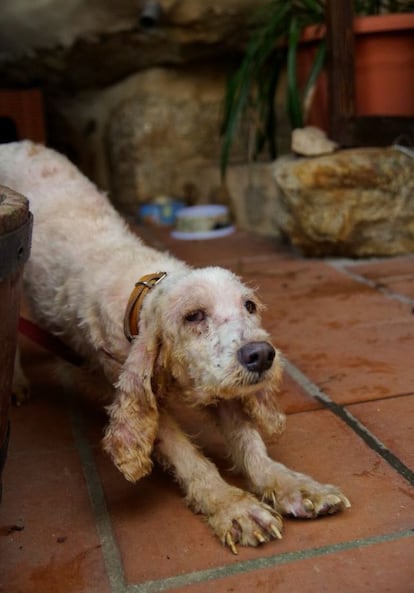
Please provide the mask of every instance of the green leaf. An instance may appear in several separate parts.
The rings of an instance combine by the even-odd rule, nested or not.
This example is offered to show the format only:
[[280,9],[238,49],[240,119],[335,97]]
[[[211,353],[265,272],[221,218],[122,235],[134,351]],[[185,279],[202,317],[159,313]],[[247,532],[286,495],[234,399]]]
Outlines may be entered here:
[[[242,116],[246,114],[248,108],[252,107],[255,112],[264,110],[260,105],[261,101],[254,100],[254,94],[260,86],[262,77],[268,76],[269,66],[265,67],[270,57],[275,51],[277,41],[285,35],[290,16],[291,3],[274,0],[261,13],[260,25],[252,36],[246,50],[244,59],[235,74],[229,80],[223,106],[223,115],[221,128],[222,144],[220,160],[221,174],[224,178],[229,159],[232,143]],[[272,138],[270,145],[275,147],[275,142]],[[270,117],[269,121],[274,122],[276,117]],[[275,134],[272,129],[269,134]],[[267,103],[269,99],[267,94]]]
[[307,96],[314,86],[321,71],[325,63],[327,48],[326,40],[322,39],[317,49],[316,55],[307,81],[303,91],[303,95],[302,104],[304,104]]

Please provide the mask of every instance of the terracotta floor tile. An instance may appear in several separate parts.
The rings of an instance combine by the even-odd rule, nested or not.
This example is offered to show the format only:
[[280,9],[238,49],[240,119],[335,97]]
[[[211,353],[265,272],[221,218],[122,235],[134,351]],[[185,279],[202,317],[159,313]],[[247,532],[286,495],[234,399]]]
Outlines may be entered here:
[[404,257],[381,260],[375,260],[371,262],[345,266],[351,273],[358,274],[378,284],[379,287],[384,287],[393,292],[403,295],[414,300],[414,255],[409,255]]
[[[109,588],[94,519],[79,458],[74,444],[70,413],[56,369],[56,363],[49,353],[21,338],[20,342],[25,371],[31,382],[31,399],[19,407],[12,406],[10,410],[11,431],[9,451],[3,477],[3,498],[0,508],[0,591],[7,593],[78,593],[95,593],[98,589],[105,593]],[[14,525],[25,527],[20,531],[14,531]]]
[[321,407],[321,404],[313,398],[293,380],[287,372],[284,372],[279,394],[280,409],[285,413],[290,414],[317,409]]
[[253,570],[222,578],[209,580],[194,585],[170,589],[171,593],[249,593],[253,592],[272,593],[349,593],[412,593],[414,578],[414,565],[412,561],[414,550],[414,537],[383,543],[374,544],[364,548],[357,548],[303,559],[299,556],[294,562],[289,562],[289,558],[275,558],[275,567]]
[[159,249],[167,249],[177,257],[195,266],[212,265],[223,265],[227,262],[234,262],[242,257],[258,255],[265,253],[288,253],[285,249],[281,248],[274,239],[260,236],[254,236],[242,231],[238,231],[232,235],[218,239],[202,241],[186,241],[174,239],[170,235],[170,229],[164,228],[156,228],[134,227],[135,232],[140,235],[145,242]]
[[390,279],[386,281],[386,286],[390,291],[399,295],[402,295],[414,301],[414,276],[404,278],[403,277]]
[[73,446],[71,428],[66,405],[59,391],[48,391],[46,385],[39,384],[33,387],[31,400],[17,408],[13,406],[10,411],[11,427],[11,437],[14,453],[23,453],[35,457],[42,452],[51,451],[56,453],[61,449],[65,449]]
[[[58,448],[45,453],[37,451],[15,452],[12,440],[3,478],[3,498],[0,511],[0,591],[11,593],[82,593],[110,592],[94,521],[91,511],[82,472],[77,455],[73,450]],[[24,528],[17,531],[15,526]]]
[[[256,549],[240,548],[237,557],[222,547],[202,518],[191,513],[174,481],[158,469],[134,486],[125,480],[99,447],[105,416],[88,404],[73,404],[83,417],[80,429],[88,455],[75,447],[72,415],[47,353],[24,342],[24,353],[34,388],[31,403],[11,411],[12,441],[4,475],[4,493],[0,511],[0,592],[21,593],[158,593],[163,589],[186,593],[262,591],[266,593],[411,593],[414,576],[413,563],[414,490],[411,484],[344,422],[313,399],[287,372],[280,390],[281,407],[288,413],[287,432],[270,449],[276,459],[317,479],[338,484],[352,501],[352,508],[341,514],[314,521],[285,520],[284,539]],[[414,320],[411,303],[389,299],[379,290],[382,286],[413,299],[414,257],[339,263],[301,258],[269,239],[238,233],[218,241],[188,242],[173,240],[166,229],[143,231],[154,245],[167,249],[195,265],[215,264],[228,266],[257,288],[267,307],[265,323],[288,359],[338,403],[349,403],[349,411],[409,467],[413,468],[413,373]],[[219,430],[210,430],[196,412],[181,415],[186,428],[218,465],[226,480],[243,487],[243,479],[233,474]],[[104,504],[96,514],[101,478],[108,511]],[[363,284],[364,277],[379,283],[378,289]],[[101,520],[109,528],[102,537]]]
[[408,255],[385,258],[376,258],[365,260],[354,260],[344,261],[344,267],[356,272],[370,279],[377,280],[383,278],[406,275],[414,275],[414,254],[408,254]]
[[[414,255],[406,255],[406,256],[387,259],[381,259],[358,263],[359,262],[352,262],[344,267],[353,274],[357,274],[375,282],[380,287],[386,287],[391,290],[412,298],[414,297]],[[400,292],[403,287],[406,287],[408,291]]]
[[[315,521],[286,520],[284,539],[257,549],[241,549],[237,558],[224,549],[201,518],[192,514],[185,506],[177,486],[167,477],[157,473],[134,486],[128,484],[112,467],[107,460],[99,455],[99,466],[117,541],[120,547],[127,583],[137,583],[249,560],[268,557],[296,550],[302,550],[409,528],[414,523],[414,501],[404,480],[342,423],[326,410],[290,415],[286,433],[279,444],[272,447],[272,452],[277,454],[277,459],[299,471],[305,471],[320,480],[339,484],[352,501],[353,509],[338,515]],[[232,474],[225,473],[228,480]]]
[[[287,427],[279,442],[269,449],[273,457],[291,468],[308,474],[319,481],[337,484],[351,500],[352,508],[346,512],[323,520],[306,522],[288,521],[287,529],[301,533],[299,540],[301,549],[312,546],[315,538],[320,538],[320,545],[360,537],[366,537],[379,532],[384,533],[412,527],[410,516],[414,508],[414,498],[409,494],[410,487],[387,463],[348,428],[344,422],[326,410],[321,410],[288,416]],[[376,504],[389,516],[374,517]],[[398,493],[400,486],[406,491],[401,498]]]
[[356,284],[354,280],[342,273],[338,272],[322,260],[305,259],[300,257],[289,256],[281,257],[278,253],[268,254],[254,258],[241,258],[242,267],[241,272],[248,282],[252,280],[258,283],[259,289],[265,290],[271,288],[270,293],[277,296],[289,294],[294,295],[307,295],[313,298],[317,297],[332,296],[339,294],[344,298],[366,288],[362,285]]
[[410,468],[414,470],[414,393],[410,395],[360,404],[352,405],[348,408],[353,415],[359,420],[374,434],[383,442],[385,446],[389,449]]
[[398,323],[390,326],[385,330],[379,326],[367,329],[359,328],[341,331],[337,336],[328,332],[321,332],[319,339],[310,343],[297,342],[282,349],[291,361],[327,394],[336,401],[343,404],[393,396],[409,392],[412,388],[413,383],[410,365],[410,354],[414,345],[414,334],[410,324]]
[[[264,317],[266,326],[270,331],[274,341],[289,359],[338,402],[346,403],[405,393],[412,389],[411,353],[414,347],[414,319],[410,305],[389,299],[372,289],[343,276],[338,272],[328,268],[321,276],[320,284],[304,284],[302,279],[289,281],[283,289],[280,280],[276,285],[270,277],[252,276],[260,286],[260,293],[268,307]],[[286,277],[290,266],[286,265]]]

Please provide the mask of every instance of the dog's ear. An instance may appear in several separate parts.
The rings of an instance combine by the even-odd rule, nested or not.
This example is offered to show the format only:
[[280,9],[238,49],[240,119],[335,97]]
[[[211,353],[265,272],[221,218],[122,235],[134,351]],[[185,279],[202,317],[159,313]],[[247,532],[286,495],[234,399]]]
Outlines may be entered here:
[[241,400],[242,406],[245,412],[250,418],[264,437],[269,438],[280,435],[284,430],[286,422],[285,414],[279,408],[277,395],[278,389],[282,374],[282,368],[280,364],[276,364],[273,378],[269,387],[262,389],[257,392],[244,397]]
[[128,480],[134,482],[151,472],[152,466],[151,454],[158,429],[158,412],[156,399],[152,389],[151,380],[158,353],[159,347],[154,333],[150,338],[149,333],[145,331],[133,340],[129,354],[124,364],[117,384],[114,402],[107,408],[110,420],[103,441],[103,447],[118,468]]

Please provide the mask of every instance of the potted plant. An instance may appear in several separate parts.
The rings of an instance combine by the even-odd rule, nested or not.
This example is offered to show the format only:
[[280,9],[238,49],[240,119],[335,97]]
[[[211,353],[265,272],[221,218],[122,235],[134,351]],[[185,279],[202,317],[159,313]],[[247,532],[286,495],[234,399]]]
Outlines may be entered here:
[[[249,149],[250,156],[255,157],[267,146],[271,159],[276,157],[276,141],[277,123],[274,98],[282,70],[286,68],[287,80],[287,92],[286,103],[288,116],[292,128],[303,127],[306,122],[327,128],[327,93],[323,70],[326,58],[325,24],[325,0],[295,0],[288,2],[281,0],[270,0],[268,4],[256,12],[253,23],[253,30],[244,55],[238,68],[229,79],[225,95],[222,131],[221,171],[224,176],[228,162],[233,138],[243,116],[254,130],[254,145]],[[356,73],[357,103],[360,114],[378,113],[382,115],[395,114],[387,103],[384,107],[376,105],[371,113],[369,101],[363,94],[364,88],[368,88],[374,103],[385,95],[384,90],[397,88],[398,94],[408,110],[412,109],[412,96],[406,96],[410,89],[401,89],[395,78],[399,70],[390,59],[390,52],[396,43],[389,38],[389,32],[398,24],[407,35],[400,34],[396,46],[403,44],[404,63],[409,64],[414,75],[414,0],[354,0],[354,30],[356,34],[365,32],[366,36],[362,42],[357,41]],[[387,84],[372,76],[373,61],[381,62],[384,54],[389,63],[389,70],[394,76],[394,82]],[[367,48],[375,29],[382,28],[380,51],[377,47],[372,61]],[[312,110],[312,103],[317,105],[317,112]],[[358,61],[359,49],[361,54],[361,65]],[[366,85],[367,76],[371,77]]]

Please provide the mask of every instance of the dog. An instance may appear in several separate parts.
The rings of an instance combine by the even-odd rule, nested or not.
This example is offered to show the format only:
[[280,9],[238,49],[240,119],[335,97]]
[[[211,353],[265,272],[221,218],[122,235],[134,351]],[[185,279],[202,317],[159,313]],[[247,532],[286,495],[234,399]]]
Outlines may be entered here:
[[[231,272],[219,267],[193,268],[168,254],[148,247],[131,231],[104,194],[62,155],[41,145],[24,141],[0,146],[0,183],[28,197],[34,218],[32,251],[23,276],[25,293],[37,323],[60,339],[86,361],[91,370],[99,369],[112,389],[112,400],[107,409],[109,419],[102,445],[127,480],[134,482],[151,472],[154,460],[173,473],[185,493],[187,503],[195,512],[203,514],[222,543],[237,554],[237,545],[253,546],[282,537],[282,515],[311,518],[340,511],[350,506],[349,501],[336,486],[319,483],[307,476],[291,470],[269,457],[263,438],[278,436],[285,427],[285,418],[278,406],[277,393],[282,371],[281,355],[261,325],[262,305],[256,293]],[[219,426],[234,467],[247,478],[248,492],[224,482],[216,467],[183,431],[173,410],[177,407],[200,407]],[[15,390],[18,394],[25,379],[17,363]]]

